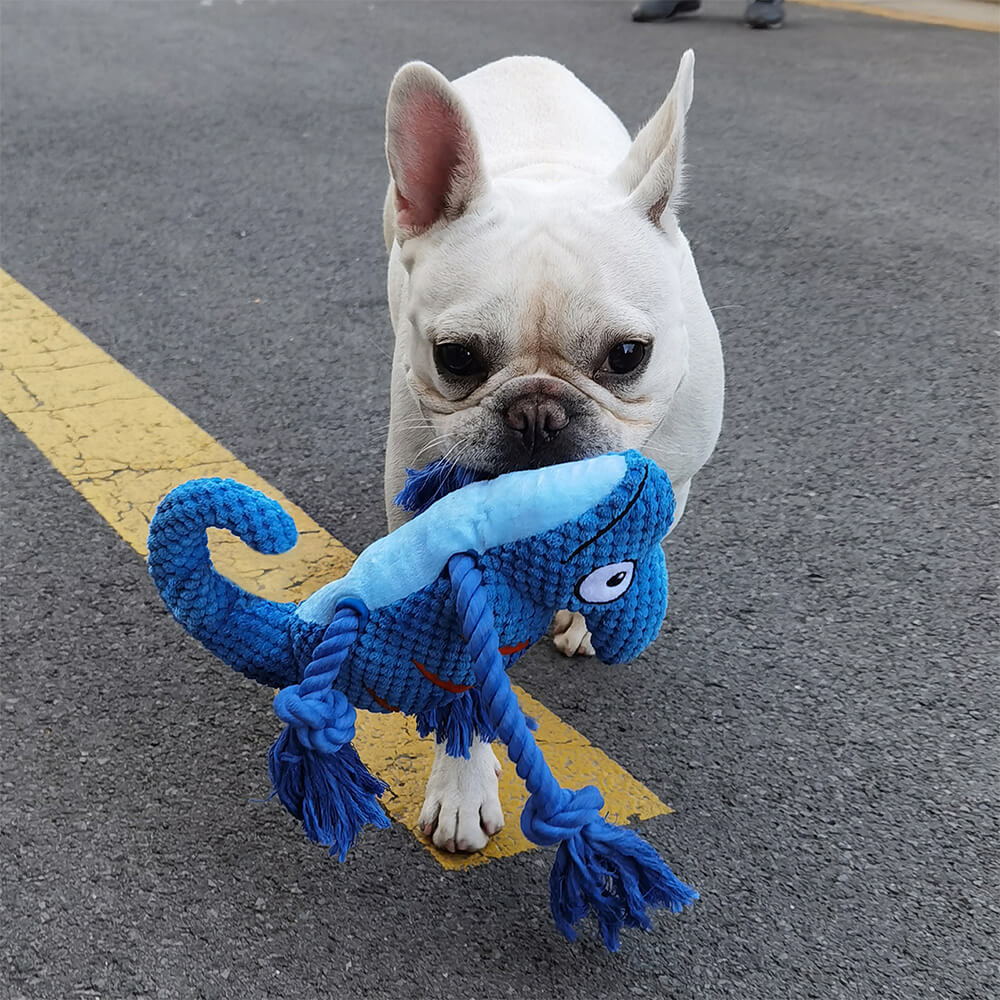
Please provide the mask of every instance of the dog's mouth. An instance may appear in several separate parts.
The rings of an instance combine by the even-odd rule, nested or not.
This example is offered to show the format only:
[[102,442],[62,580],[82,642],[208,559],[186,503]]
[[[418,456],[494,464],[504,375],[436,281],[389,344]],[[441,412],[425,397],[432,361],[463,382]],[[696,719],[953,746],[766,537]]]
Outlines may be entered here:
[[[635,422],[609,408],[574,382],[550,375],[533,374],[514,377],[492,388],[486,396],[468,399],[464,405],[454,404],[449,411],[439,410],[418,393],[417,400],[439,453],[457,469],[470,470],[462,481],[491,479],[510,472],[536,470],[621,450],[634,445]],[[442,493],[449,480],[445,477]]]
[[598,446],[583,448],[562,449],[554,453],[543,454],[501,455],[486,467],[476,471],[480,478],[491,479],[510,472],[533,470],[564,464],[598,456],[619,449],[612,445],[604,447]]
[[543,416],[531,422],[522,422],[516,414],[486,414],[471,428],[462,428],[463,443],[450,453],[445,452],[457,465],[474,471],[477,479],[491,479],[507,473],[539,469],[594,457],[627,446],[613,427],[598,414],[578,410],[561,418],[561,425],[554,428],[543,425]]

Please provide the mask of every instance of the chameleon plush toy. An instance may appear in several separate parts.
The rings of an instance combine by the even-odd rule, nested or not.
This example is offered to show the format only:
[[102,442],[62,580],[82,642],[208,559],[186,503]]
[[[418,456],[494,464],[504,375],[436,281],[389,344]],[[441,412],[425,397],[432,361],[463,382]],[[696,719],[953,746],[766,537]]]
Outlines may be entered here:
[[598,657],[606,663],[629,661],[657,636],[667,606],[667,575],[661,542],[672,522],[675,500],[665,472],[633,450],[469,483],[442,497],[399,529],[363,550],[347,575],[323,587],[300,604],[272,602],[250,594],[213,570],[205,536],[208,526],[228,529],[259,551],[273,555],[290,549],[296,538],[295,524],[279,504],[250,487],[222,478],[189,481],[173,490],[160,504],[150,525],[148,568],[167,607],[186,630],[229,665],[263,684],[278,688],[273,709],[286,726],[269,752],[269,772],[275,793],[312,840],[328,846],[342,861],[364,825],[389,826],[377,799],[387,787],[367,771],[352,745],[356,709],[415,714],[422,735],[434,730],[451,755],[467,755],[471,738],[501,739],[530,793],[520,821],[524,834],[537,845],[559,845],[549,884],[554,922],[573,941],[575,923],[593,913],[608,949],[617,950],[622,926],[651,927],[646,907],[665,907],[678,913],[698,895],[673,875],[651,846],[630,829],[615,827],[599,816],[604,801],[595,786],[571,791],[560,787],[543,758],[505,673],[509,664],[544,635],[556,609],[583,613]]

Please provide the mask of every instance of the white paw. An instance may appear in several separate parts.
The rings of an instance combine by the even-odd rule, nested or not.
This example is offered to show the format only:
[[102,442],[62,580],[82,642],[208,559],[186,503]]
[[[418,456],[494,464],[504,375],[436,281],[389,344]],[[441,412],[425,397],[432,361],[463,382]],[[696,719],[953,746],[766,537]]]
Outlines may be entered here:
[[554,627],[553,642],[559,652],[566,656],[595,656],[595,651],[591,642],[591,633],[587,630],[586,621],[580,613],[566,610],[557,611],[553,621]]
[[489,744],[476,740],[470,745],[470,759],[449,757],[446,753],[444,744],[436,744],[434,760],[426,788],[424,803],[417,823],[426,836],[430,836],[435,846],[449,852],[472,852],[484,849],[491,835],[503,828],[504,820],[498,792],[498,776],[502,768]]

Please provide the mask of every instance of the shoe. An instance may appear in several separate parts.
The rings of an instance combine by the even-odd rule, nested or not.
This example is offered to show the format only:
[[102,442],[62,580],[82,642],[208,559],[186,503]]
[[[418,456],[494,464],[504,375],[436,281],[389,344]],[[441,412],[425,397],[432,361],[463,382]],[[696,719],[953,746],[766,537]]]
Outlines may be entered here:
[[744,19],[748,26],[758,29],[778,28],[782,26],[784,15],[783,0],[752,0],[748,3],[745,13]]
[[632,9],[632,20],[636,22],[645,22],[661,20],[669,20],[679,13],[686,13],[698,10],[701,5],[701,0],[643,0]]

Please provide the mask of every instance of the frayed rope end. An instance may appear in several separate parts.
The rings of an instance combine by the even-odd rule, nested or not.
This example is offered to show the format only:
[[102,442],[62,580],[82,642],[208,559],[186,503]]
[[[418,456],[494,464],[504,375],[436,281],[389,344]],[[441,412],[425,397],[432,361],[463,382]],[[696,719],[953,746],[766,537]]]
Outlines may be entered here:
[[343,862],[365,825],[370,824],[378,828],[388,828],[390,823],[378,800],[388,786],[369,772],[350,742],[332,754],[313,750],[302,743],[293,727],[288,726],[281,733],[269,751],[268,768],[273,790],[287,810],[300,821],[308,838],[330,848],[330,854]]
[[436,459],[420,470],[406,469],[407,480],[403,488],[394,499],[394,505],[417,515],[426,510],[437,500],[470,483],[484,479],[490,478],[488,474],[453,463],[443,459]]
[[698,893],[675,876],[652,847],[634,832],[599,819],[588,824],[560,844],[550,877],[550,903],[555,924],[571,942],[577,939],[574,925],[590,914],[595,917],[604,943],[611,953],[620,949],[620,932],[623,927],[636,927],[648,931],[653,928],[646,908],[665,908],[677,914],[698,899]]

